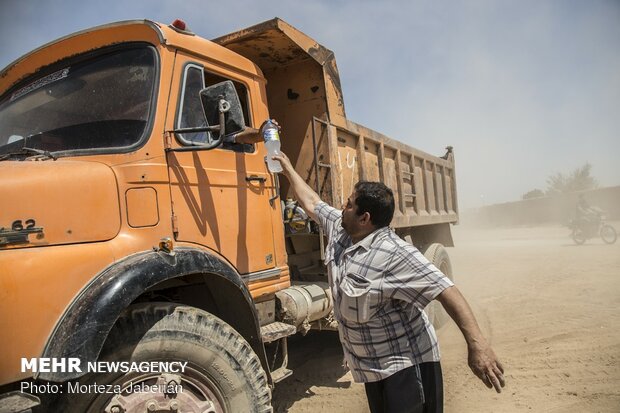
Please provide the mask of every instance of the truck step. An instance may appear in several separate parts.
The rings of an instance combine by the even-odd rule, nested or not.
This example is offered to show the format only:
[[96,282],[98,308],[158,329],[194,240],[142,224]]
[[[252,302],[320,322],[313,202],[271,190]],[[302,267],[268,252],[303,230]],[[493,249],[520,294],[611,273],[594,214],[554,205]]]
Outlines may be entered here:
[[27,393],[23,393],[15,391],[0,395],[0,413],[32,413],[31,409],[40,405],[40,399],[37,397]]
[[264,343],[272,342],[285,337],[295,334],[297,330],[294,326],[280,322],[274,322],[261,327],[261,332],[262,338]]
[[282,367],[271,372],[271,376],[274,384],[279,382],[292,375],[293,371],[289,369]]

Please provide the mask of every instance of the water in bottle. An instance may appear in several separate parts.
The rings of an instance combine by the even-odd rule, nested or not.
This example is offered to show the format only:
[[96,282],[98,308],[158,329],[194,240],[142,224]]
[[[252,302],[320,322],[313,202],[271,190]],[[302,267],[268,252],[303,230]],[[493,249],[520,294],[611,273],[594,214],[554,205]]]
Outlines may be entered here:
[[268,120],[265,125],[263,129],[263,136],[267,153],[267,163],[269,171],[273,173],[282,171],[282,167],[279,161],[273,160],[272,156],[280,154],[280,141],[278,127],[270,120]]

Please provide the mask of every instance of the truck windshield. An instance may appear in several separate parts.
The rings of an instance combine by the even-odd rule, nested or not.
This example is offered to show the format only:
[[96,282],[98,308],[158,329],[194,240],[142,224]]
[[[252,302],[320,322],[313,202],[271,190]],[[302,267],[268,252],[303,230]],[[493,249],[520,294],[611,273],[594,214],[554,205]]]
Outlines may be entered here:
[[59,152],[70,151],[89,152],[93,150],[129,147],[138,143],[145,132],[151,114],[156,74],[154,50],[147,46],[133,46],[129,48],[108,50],[97,56],[56,66],[56,70],[29,79],[18,88],[3,96],[0,102],[0,154],[19,152],[23,148],[38,149],[49,152]]

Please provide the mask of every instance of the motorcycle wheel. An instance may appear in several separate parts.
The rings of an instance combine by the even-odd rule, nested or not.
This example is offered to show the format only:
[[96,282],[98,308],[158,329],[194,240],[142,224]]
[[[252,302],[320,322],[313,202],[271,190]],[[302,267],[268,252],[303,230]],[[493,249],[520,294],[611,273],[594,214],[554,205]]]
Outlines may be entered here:
[[586,239],[587,239],[584,231],[578,228],[574,228],[571,234],[571,236],[573,240],[577,245],[581,245],[585,243]]
[[617,235],[616,231],[611,225],[605,224],[601,227],[600,234],[600,235],[603,241],[607,244],[611,244],[615,243],[617,239]]

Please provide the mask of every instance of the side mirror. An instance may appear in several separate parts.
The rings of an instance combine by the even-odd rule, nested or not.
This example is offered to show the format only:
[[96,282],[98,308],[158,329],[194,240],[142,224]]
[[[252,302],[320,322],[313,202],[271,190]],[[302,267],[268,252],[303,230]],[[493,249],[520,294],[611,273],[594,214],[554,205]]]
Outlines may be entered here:
[[206,122],[209,126],[175,129],[168,132],[177,133],[186,133],[209,132],[218,137],[207,144],[197,144],[193,146],[171,149],[167,149],[167,151],[178,152],[201,150],[209,150],[220,146],[223,141],[224,137],[232,135],[244,130],[246,126],[239,98],[232,81],[225,81],[200,90],[200,97]]
[[236,90],[232,81],[228,80],[208,87],[201,90],[200,96],[205,116],[208,125],[220,125],[223,130],[220,129],[219,138],[237,133],[245,129],[245,121],[239,98]]

